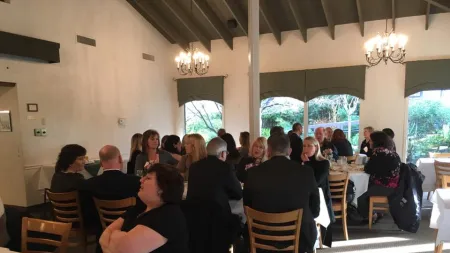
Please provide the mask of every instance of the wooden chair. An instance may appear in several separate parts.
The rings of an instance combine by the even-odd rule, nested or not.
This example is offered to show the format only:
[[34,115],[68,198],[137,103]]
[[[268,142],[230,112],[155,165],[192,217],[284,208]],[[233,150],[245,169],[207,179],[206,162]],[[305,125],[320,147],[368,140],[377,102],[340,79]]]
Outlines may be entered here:
[[[72,223],[72,227],[71,232],[69,237],[76,239],[81,239],[81,243],[76,242],[74,243],[69,242],[69,247],[76,247],[80,245],[86,250],[87,245],[96,242],[88,242],[87,238],[87,234],[84,227],[83,217],[81,211],[79,197],[78,192],[74,191],[66,193],[54,193],[47,189],[46,192],[47,196],[53,207],[54,216],[56,221],[70,223]],[[75,223],[76,227],[73,226]]]
[[385,196],[372,196],[370,197],[369,210],[369,229],[373,228],[372,227],[372,218],[373,212],[374,210],[389,211],[389,208],[387,207],[378,207],[373,205],[378,204],[388,204],[388,198]]
[[[300,209],[284,213],[265,213],[254,210],[247,206],[245,206],[245,211],[247,218],[250,241],[250,245],[251,253],[256,253],[256,248],[261,249],[275,251],[291,251],[298,253],[298,249],[300,241],[300,234],[303,209]],[[292,241],[292,244],[282,249],[277,248],[267,243],[266,241],[279,242],[287,242]],[[282,236],[262,234],[267,231],[270,232],[290,231],[292,234]],[[268,224],[276,224],[274,225],[264,225],[261,223]],[[253,227],[259,230],[257,231],[253,231]],[[265,240],[256,242],[256,239]],[[279,225],[284,223],[290,225]],[[264,231],[263,233],[259,231]]]
[[[335,212],[335,217],[336,219],[340,218],[342,221],[344,236],[345,240],[348,240],[347,217],[347,201],[346,196],[349,178],[348,173],[343,173],[341,174],[335,174],[329,175],[330,190],[331,194],[333,212]],[[336,212],[340,212],[340,215],[336,215]]]
[[429,155],[430,158],[450,158],[450,153],[434,153],[430,152]]
[[125,213],[128,208],[135,206],[136,202],[136,198],[132,197],[120,200],[101,200],[94,197],[94,201],[98,212],[103,229],[105,229],[118,218]]
[[436,160],[434,163],[436,178],[436,189],[441,188],[442,188],[442,176],[445,175],[450,175],[450,163],[446,162],[441,162]]
[[[28,243],[52,246],[59,248],[59,253],[67,253],[69,235],[72,225],[71,223],[54,222],[24,217],[22,220],[22,228],[21,235],[22,239],[21,246],[23,253],[33,253],[44,252],[42,251],[32,251],[28,250]],[[61,240],[59,241],[51,239],[37,238],[28,236],[29,231],[44,233],[52,235],[61,236]]]
[[446,189],[450,188],[450,175],[442,175],[441,178],[441,182],[442,188]]

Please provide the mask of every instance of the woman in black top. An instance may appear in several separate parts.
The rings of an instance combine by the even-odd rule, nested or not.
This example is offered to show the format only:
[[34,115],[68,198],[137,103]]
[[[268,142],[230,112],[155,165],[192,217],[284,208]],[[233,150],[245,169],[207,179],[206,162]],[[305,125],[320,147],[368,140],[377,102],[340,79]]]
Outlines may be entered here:
[[332,144],[336,147],[338,154],[338,156],[353,156],[353,149],[350,142],[347,139],[344,132],[340,129],[336,129],[333,133],[332,140]]
[[236,173],[238,178],[240,182],[244,183],[247,177],[247,171],[251,168],[257,166],[263,162],[267,160],[266,149],[267,145],[267,141],[266,138],[262,137],[258,137],[253,143],[250,152],[250,156],[242,158],[238,165],[237,166],[237,171]]
[[139,154],[142,153],[142,139],[143,135],[139,133],[137,133],[132,136],[131,143],[130,156],[129,160],[127,164],[127,174],[135,175],[135,169],[136,159]]
[[250,133],[245,131],[240,133],[239,141],[240,145],[240,148],[238,149],[241,156],[242,157],[248,157],[250,152]]
[[237,151],[236,143],[232,135],[228,133],[225,134],[220,137],[227,143],[227,148],[228,154],[226,160],[227,163],[233,166],[233,169],[235,169],[240,160],[241,156],[238,150]]
[[361,144],[360,150],[360,154],[364,154],[368,156],[369,158],[372,154],[372,149],[370,143],[370,134],[375,131],[374,130],[373,127],[368,126],[370,127],[364,127],[364,132],[363,134],[365,139]]
[[179,205],[180,204],[184,189],[183,178],[176,168],[169,165],[159,164],[155,164],[141,180],[141,188],[138,195],[146,206],[142,207],[136,206],[128,210],[123,217],[116,220],[104,231],[99,241],[104,252],[113,253],[120,253],[124,252],[131,253],[153,252],[158,253],[188,253],[188,230],[184,216]]
[[[332,208],[332,202],[329,182],[328,178],[330,169],[330,162],[324,158],[321,153],[320,146],[319,142],[313,137],[306,137],[303,143],[303,149],[301,157],[303,164],[309,166],[313,168],[317,186],[321,188],[323,192],[327,208],[331,223],[335,222],[334,212]],[[331,230],[321,226],[321,232],[323,244],[327,246],[331,247],[332,241],[332,235]]]
[[167,137],[165,144],[165,150],[171,154],[176,160],[180,161],[181,159],[182,144],[181,141],[180,137],[176,135],[171,135]]
[[80,185],[84,180],[83,175],[76,173],[83,170],[85,165],[86,157],[86,149],[80,145],[74,144],[70,144],[63,147],[59,153],[55,168],[55,173],[52,178],[50,190],[57,193],[68,192],[78,189]]

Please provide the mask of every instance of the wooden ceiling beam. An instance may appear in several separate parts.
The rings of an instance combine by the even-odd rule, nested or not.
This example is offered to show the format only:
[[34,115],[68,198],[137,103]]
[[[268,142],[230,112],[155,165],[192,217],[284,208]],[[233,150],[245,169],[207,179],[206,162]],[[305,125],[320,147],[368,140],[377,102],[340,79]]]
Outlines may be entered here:
[[127,0],[143,17],[158,29],[169,41],[173,41],[179,45],[183,50],[189,49],[189,44],[188,40],[178,33],[176,29],[160,15],[158,11],[153,8],[153,6],[148,6],[148,8],[141,3],[134,0]]
[[287,0],[291,11],[295,19],[298,29],[299,29],[305,43],[307,43],[307,28],[304,22],[304,20],[301,14],[299,5],[297,1],[293,0]]
[[392,28],[395,32],[395,27],[396,13],[396,9],[395,4],[396,6],[396,0],[391,0],[392,8],[391,7],[392,13]]
[[226,6],[231,13],[234,18],[238,24],[238,25],[242,31],[245,35],[246,37],[248,34],[248,20],[247,15],[244,14],[244,13],[239,7],[236,0],[222,0],[222,1]]
[[332,17],[331,9],[329,5],[327,0],[321,0],[322,5],[323,9],[326,19],[330,33],[332,40],[336,39],[335,38],[335,25],[334,21]]
[[427,2],[430,4],[431,4],[447,12],[450,12],[450,7],[448,7],[444,5],[433,0],[424,0]]
[[360,0],[356,0],[357,12],[358,12],[359,24],[361,36],[364,37],[364,19],[362,11],[362,8]]
[[169,0],[162,0],[161,3],[165,5],[175,16],[192,35],[210,52],[211,52],[211,42],[209,38],[205,35],[191,19],[179,6],[176,2],[177,1]]
[[268,8],[265,2],[265,0],[260,0],[260,7],[259,9],[261,14],[263,18],[266,22],[269,27],[269,28],[280,46],[281,44],[281,32],[274,19],[272,14]]
[[428,30],[429,29],[430,19],[430,13],[431,5],[428,1],[427,6],[425,18],[425,30]]
[[203,0],[192,0],[195,5],[200,11],[207,20],[225,42],[232,51],[233,49],[233,37],[232,35],[227,28],[221,21],[208,4]]

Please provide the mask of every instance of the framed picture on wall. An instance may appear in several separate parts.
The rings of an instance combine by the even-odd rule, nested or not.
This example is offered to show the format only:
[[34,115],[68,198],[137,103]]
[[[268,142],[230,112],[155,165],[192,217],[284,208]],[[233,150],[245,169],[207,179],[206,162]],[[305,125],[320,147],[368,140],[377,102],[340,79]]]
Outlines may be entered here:
[[12,132],[11,114],[9,110],[0,110],[0,132]]

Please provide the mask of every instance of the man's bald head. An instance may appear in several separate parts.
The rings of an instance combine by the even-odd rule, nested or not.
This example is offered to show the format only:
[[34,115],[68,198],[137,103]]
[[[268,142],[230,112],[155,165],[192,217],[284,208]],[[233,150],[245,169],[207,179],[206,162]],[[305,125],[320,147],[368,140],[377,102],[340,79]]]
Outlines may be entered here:
[[111,169],[121,169],[122,167],[122,159],[120,151],[116,146],[111,145],[107,145],[102,148],[101,148],[99,152],[99,156],[101,164],[104,169],[104,170]]

